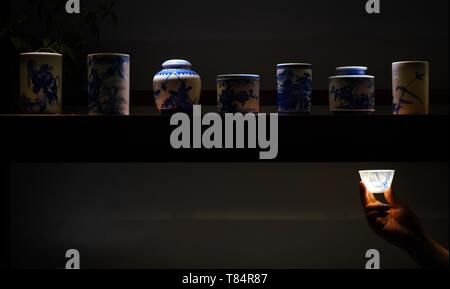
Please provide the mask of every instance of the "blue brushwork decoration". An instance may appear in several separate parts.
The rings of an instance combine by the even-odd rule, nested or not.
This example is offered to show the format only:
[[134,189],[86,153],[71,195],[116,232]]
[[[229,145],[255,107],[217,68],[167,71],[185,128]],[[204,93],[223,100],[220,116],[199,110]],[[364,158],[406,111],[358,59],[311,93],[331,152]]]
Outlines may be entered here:
[[90,114],[125,115],[129,115],[129,74],[130,56],[122,54],[93,54],[88,57],[88,104]]
[[255,75],[222,75],[218,77],[217,85],[218,97],[218,107],[219,113],[246,113],[250,112],[255,113],[259,113],[259,76]]
[[193,105],[198,104],[200,99],[201,89],[201,79],[199,75],[191,69],[192,65],[189,61],[178,59],[173,59],[163,63],[163,69],[156,74],[153,81],[153,94],[156,105],[159,111],[163,114],[170,114],[176,112],[185,112],[190,113],[193,109]]
[[312,93],[312,66],[309,64],[279,64],[277,67],[277,75],[278,91],[277,95],[278,113],[307,113],[311,111]]

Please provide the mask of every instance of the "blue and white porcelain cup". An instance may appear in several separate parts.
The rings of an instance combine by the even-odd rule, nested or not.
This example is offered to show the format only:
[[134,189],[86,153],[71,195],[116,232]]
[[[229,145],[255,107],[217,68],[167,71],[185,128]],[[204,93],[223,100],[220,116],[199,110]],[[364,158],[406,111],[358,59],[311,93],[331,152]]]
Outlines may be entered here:
[[130,56],[126,54],[109,53],[88,54],[88,89],[89,115],[129,115],[130,99]]
[[218,75],[217,80],[218,106],[219,113],[259,113],[260,107],[260,76],[252,74],[227,74],[225,75]]
[[158,110],[163,114],[181,111],[182,112],[191,112],[194,105],[199,103],[201,92],[201,78],[198,73],[197,73],[191,69],[192,64],[186,60],[174,59],[163,63],[163,69],[154,76],[153,83],[154,98]]
[[396,62],[392,64],[393,102],[393,113],[398,115],[417,114],[429,114],[429,63],[425,61],[403,61],[401,62]]
[[303,63],[285,63],[277,65],[277,82],[278,86],[277,93],[277,100],[278,112],[282,114],[301,113],[308,113],[311,111],[312,85],[312,65]]
[[373,194],[382,194],[391,187],[395,174],[395,170],[359,170],[360,177],[362,181],[365,185],[368,190]]
[[375,76],[366,75],[367,67],[359,66],[348,66],[346,67],[337,67],[337,75],[329,78],[329,101],[330,111],[336,113],[370,113],[375,111]]
[[54,53],[24,53],[20,55],[20,84],[19,111],[22,113],[31,113],[54,114],[62,113],[62,71],[63,55]]

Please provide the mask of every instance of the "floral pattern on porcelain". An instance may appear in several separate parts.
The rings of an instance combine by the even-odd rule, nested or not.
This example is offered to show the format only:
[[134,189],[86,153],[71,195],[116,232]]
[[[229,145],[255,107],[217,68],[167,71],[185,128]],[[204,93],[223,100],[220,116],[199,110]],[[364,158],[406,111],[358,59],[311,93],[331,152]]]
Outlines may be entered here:
[[279,65],[277,68],[277,76],[278,90],[277,97],[278,113],[303,113],[310,112],[311,108],[312,88],[312,69],[310,65]]
[[420,62],[413,61],[409,62],[399,62],[393,64],[393,114],[424,114],[428,113],[429,105],[429,66],[428,62]]
[[32,90],[35,96],[30,98],[29,96],[22,95],[20,99],[20,104],[21,108],[28,112],[33,112],[44,113],[49,111],[49,107],[56,106],[58,105],[58,100],[57,98],[59,82],[60,82],[59,76],[54,76],[52,72],[53,68],[47,64],[41,65],[38,70],[34,61],[30,60],[27,65],[28,69],[28,85]]
[[218,103],[218,107],[219,113],[259,113],[259,103],[260,99],[259,94],[259,76],[228,76],[219,76],[217,81]]
[[391,187],[393,180],[395,172],[394,170],[371,170],[367,171],[361,171],[359,172],[361,179],[371,193],[383,193]]
[[26,53],[21,54],[20,81],[20,92],[19,103],[20,111],[26,113],[61,113],[61,95],[62,83],[61,79],[62,67],[62,55],[46,53]]
[[424,103],[421,97],[417,95],[413,92],[409,90],[410,86],[415,84],[414,83],[418,81],[423,81],[426,74],[424,73],[416,72],[416,77],[405,86],[397,86],[396,88],[396,92],[400,94],[399,95],[396,100],[395,98],[394,100],[393,107],[394,114],[399,114],[404,105],[414,104],[414,102],[408,98],[408,96],[413,98],[416,101],[421,104],[423,104]]
[[89,110],[90,114],[125,115],[129,115],[129,80],[130,58],[128,55],[114,54],[96,54],[88,56],[88,94]]
[[375,99],[374,95],[375,91],[373,78],[368,78],[364,77],[358,78],[355,77],[351,78],[336,78],[331,80],[330,85],[330,102],[332,110],[364,110],[369,111],[375,109]]
[[191,63],[185,60],[168,60],[163,65],[163,70],[156,74],[153,81],[153,87],[155,103],[159,111],[163,113],[168,112],[182,111],[183,112],[191,112],[194,105],[199,103],[201,90],[201,78],[196,72],[191,69]]
[[365,75],[367,67],[361,66],[349,66],[345,67],[337,67],[337,76],[333,76],[329,78],[329,97],[330,111],[335,112],[371,112],[375,111],[375,77],[369,75]]

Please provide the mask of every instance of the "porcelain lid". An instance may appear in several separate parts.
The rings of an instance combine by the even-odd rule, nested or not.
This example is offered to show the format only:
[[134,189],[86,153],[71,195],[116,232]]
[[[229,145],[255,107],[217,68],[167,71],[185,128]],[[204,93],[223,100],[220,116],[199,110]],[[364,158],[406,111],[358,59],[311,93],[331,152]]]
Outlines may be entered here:
[[375,79],[375,76],[363,74],[361,75],[338,75],[329,77],[329,79],[348,78],[366,78]]
[[280,63],[282,64],[277,64],[277,67],[281,68],[286,67],[305,67],[309,68],[313,66],[312,65],[308,63]]
[[363,66],[346,66],[342,67],[337,67],[336,69],[338,73],[338,75],[365,75],[365,74],[368,69],[367,67]]
[[183,68],[191,68],[192,66],[192,64],[188,61],[180,59],[172,59],[174,60],[169,60],[163,63],[162,66],[164,69]]
[[113,56],[126,57],[130,57],[130,55],[129,54],[119,53],[91,53],[93,54],[88,54],[88,57],[96,57],[107,56],[105,57]]
[[398,62],[393,62],[393,65],[404,64],[429,64],[429,62],[427,61],[396,61]]

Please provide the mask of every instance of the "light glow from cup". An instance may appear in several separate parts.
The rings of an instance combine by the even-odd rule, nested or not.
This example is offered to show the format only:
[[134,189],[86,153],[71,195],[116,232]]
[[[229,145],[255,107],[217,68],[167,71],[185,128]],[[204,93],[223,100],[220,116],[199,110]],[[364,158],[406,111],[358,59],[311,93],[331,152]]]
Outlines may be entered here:
[[395,170],[360,170],[359,173],[362,181],[365,185],[369,192],[376,194],[380,194],[384,193],[387,189],[391,187],[394,178]]

